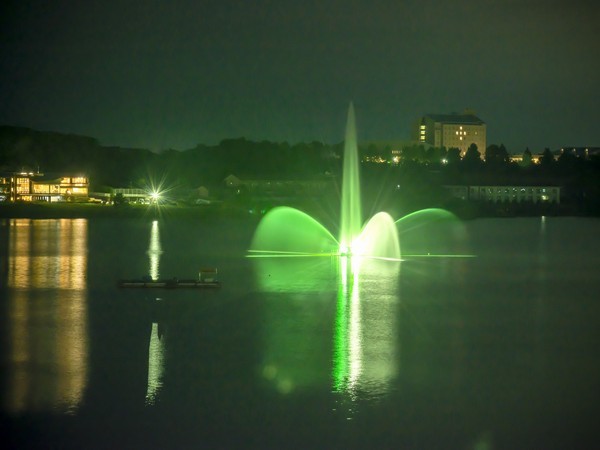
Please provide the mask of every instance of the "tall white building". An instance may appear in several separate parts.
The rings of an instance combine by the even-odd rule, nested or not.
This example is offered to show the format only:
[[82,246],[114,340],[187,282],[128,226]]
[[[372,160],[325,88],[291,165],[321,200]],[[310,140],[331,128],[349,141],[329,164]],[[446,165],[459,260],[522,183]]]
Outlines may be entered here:
[[463,114],[454,113],[452,114],[427,114],[420,118],[414,131],[413,139],[418,142],[428,144],[436,147],[455,148],[459,148],[463,157],[471,144],[476,144],[479,151],[482,155],[485,153],[486,145],[486,123],[472,113],[468,112]]

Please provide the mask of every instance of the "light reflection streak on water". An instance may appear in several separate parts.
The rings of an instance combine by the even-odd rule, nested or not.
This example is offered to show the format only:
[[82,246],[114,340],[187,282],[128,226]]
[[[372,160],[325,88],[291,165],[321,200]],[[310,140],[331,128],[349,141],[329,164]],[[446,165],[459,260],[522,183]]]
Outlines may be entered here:
[[149,345],[148,377],[146,398],[146,405],[149,406],[155,404],[159,391],[162,386],[162,377],[164,370],[164,345],[159,336],[159,327],[158,323],[153,323]]
[[6,369],[6,385],[4,393],[4,409],[11,414],[18,414],[29,411],[44,411],[57,409],[72,413],[80,403],[87,381],[87,370],[88,350],[86,276],[87,264],[87,221],[82,219],[47,220],[11,219],[9,225],[7,284],[9,288],[8,313],[9,338],[7,354],[2,356]]
[[[348,258],[340,258],[339,279],[335,325],[332,380],[334,392],[344,394],[353,402],[360,398],[367,399],[379,398],[387,393],[390,383],[396,374],[399,353],[395,327],[396,301],[396,293],[395,284],[399,275],[399,264],[356,257]],[[355,411],[355,407],[351,407],[349,412]]]
[[158,279],[160,274],[159,269],[160,257],[162,253],[158,221],[154,220],[152,223],[149,246],[147,253],[149,256],[149,274],[152,279]]
[[356,389],[359,378],[362,372],[361,323],[361,308],[359,294],[359,288],[358,283],[360,270],[359,267],[359,258],[351,258],[349,270],[352,274],[349,282],[350,286],[350,306],[349,329],[349,337],[348,350],[350,371],[349,369],[348,389],[352,392]]
[[[147,390],[145,403],[149,406],[154,404],[162,384],[162,377],[164,370],[164,345],[159,334],[159,327],[158,322],[153,322],[149,345]],[[149,256],[149,276],[153,279],[158,279],[160,272],[160,260],[162,253],[158,220],[154,220],[152,224],[150,235],[149,247],[147,253]]]
[[[273,294],[273,298],[286,300],[270,300],[266,309],[268,315],[265,319],[265,334],[268,338],[261,374],[281,392],[287,393],[291,390],[279,389],[282,380],[289,380],[294,391],[327,380],[332,390],[342,402],[381,398],[387,394],[398,367],[399,344],[397,340],[396,323],[400,261],[376,259],[358,256],[330,256],[326,259],[317,257],[309,258],[294,258],[264,257],[254,259],[259,284],[265,293]],[[329,286],[334,287],[332,301],[336,302],[331,326],[334,334],[320,335],[322,315],[315,308],[323,307],[323,303],[312,303],[311,298],[326,299]],[[329,339],[329,374],[321,379],[319,353],[314,348],[328,348],[321,338]]]

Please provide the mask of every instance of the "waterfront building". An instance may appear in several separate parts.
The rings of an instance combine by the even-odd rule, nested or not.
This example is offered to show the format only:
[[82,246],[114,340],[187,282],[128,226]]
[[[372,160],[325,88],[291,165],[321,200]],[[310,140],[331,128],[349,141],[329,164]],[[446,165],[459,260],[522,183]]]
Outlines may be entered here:
[[37,201],[51,202],[70,201],[83,201],[88,199],[89,185],[89,179],[85,176],[77,176],[50,174],[45,174],[38,172],[9,172],[0,174],[0,201],[24,201],[28,202]]
[[558,186],[536,186],[490,185],[482,186],[460,185],[450,185],[444,187],[450,192],[452,196],[464,200],[495,202],[507,202],[520,203],[524,202],[535,203],[551,203],[560,204],[560,198],[561,188]]

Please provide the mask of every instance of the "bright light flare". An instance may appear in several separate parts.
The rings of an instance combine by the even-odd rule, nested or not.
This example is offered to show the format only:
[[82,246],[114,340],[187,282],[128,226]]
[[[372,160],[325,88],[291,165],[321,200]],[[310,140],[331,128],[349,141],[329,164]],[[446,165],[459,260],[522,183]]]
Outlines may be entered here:
[[339,255],[342,256],[350,256],[352,253],[352,248],[349,246],[344,245],[340,245],[339,250]]

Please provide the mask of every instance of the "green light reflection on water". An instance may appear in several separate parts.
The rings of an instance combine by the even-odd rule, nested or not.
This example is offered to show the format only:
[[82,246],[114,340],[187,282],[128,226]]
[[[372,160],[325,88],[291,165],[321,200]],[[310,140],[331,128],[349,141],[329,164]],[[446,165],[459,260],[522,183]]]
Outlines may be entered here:
[[350,400],[355,400],[360,396],[374,398],[385,394],[389,388],[389,383],[396,376],[398,360],[398,346],[396,331],[396,319],[398,299],[396,287],[400,269],[400,262],[358,257],[339,257],[339,278],[333,342],[332,375],[332,384],[333,392],[348,395]]

